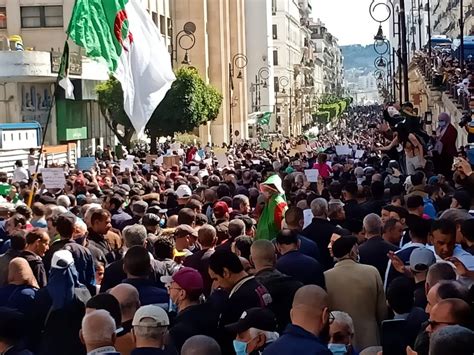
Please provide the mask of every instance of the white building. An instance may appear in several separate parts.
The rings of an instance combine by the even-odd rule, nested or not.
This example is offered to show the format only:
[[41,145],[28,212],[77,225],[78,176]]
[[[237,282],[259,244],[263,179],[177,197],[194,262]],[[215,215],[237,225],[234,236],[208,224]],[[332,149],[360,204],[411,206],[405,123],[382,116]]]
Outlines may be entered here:
[[[74,0],[0,0],[0,35],[3,46],[0,51],[0,118],[0,122],[19,122],[36,120],[44,127],[53,96],[53,92],[62,51],[66,40],[65,32],[69,22],[74,4]],[[98,62],[82,56],[81,50],[70,41],[70,76],[75,87],[75,100],[64,100],[64,92],[59,91],[59,96],[52,114],[51,121],[46,138],[46,144],[55,144],[73,141],[78,143],[84,153],[90,147],[114,142],[114,136],[101,115],[97,102],[95,87],[100,81],[108,78],[107,68]],[[153,21],[159,28],[167,44],[171,43],[168,30],[171,23],[169,12],[169,0],[150,0],[142,2],[148,8]],[[19,39],[25,51],[17,51],[16,43]]]

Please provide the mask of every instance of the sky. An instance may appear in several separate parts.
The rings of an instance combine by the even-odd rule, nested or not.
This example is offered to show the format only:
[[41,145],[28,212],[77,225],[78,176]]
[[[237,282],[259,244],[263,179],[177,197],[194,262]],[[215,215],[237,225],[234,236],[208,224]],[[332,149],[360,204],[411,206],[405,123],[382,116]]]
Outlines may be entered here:
[[[378,23],[371,18],[369,12],[369,6],[373,0],[311,0],[312,6],[312,15],[313,19],[320,18],[322,22],[326,24],[328,31],[339,39],[339,45],[360,44],[371,44],[374,42],[373,38],[377,31],[378,27]],[[388,37],[388,20],[384,25],[384,34]],[[380,2],[384,0],[374,0]]]

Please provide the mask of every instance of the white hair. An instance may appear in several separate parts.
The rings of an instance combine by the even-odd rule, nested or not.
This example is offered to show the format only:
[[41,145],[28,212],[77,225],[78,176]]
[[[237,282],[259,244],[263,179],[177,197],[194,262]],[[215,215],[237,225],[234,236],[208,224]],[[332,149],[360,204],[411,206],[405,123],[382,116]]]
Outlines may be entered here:
[[311,203],[311,210],[313,214],[314,217],[327,217],[328,213],[328,202],[323,198],[315,198]]
[[86,223],[81,219],[80,218],[76,218],[75,225],[75,227],[79,228],[83,233],[86,233],[88,228],[87,227]]
[[60,195],[57,199],[57,202],[58,206],[61,206],[67,209],[71,206],[71,202],[68,196],[64,195]]
[[98,343],[111,341],[114,334],[116,330],[116,325],[115,321],[111,316],[106,310],[94,310],[83,317],[81,330],[83,339],[85,343]]
[[250,335],[252,339],[256,337],[260,334],[264,334],[266,338],[266,343],[268,343],[273,342],[279,338],[279,334],[277,332],[265,331],[255,328],[249,328]]
[[363,226],[367,234],[372,235],[379,235],[382,231],[383,221],[382,223],[381,217],[374,213],[371,213],[364,218],[363,222]]
[[167,329],[169,329],[165,326],[152,327],[142,326],[133,326],[134,333],[137,338],[147,339],[158,340],[162,339],[167,333]]
[[344,312],[338,311],[334,311],[330,313],[332,313],[334,317],[334,322],[336,322],[347,325],[349,328],[352,335],[355,332],[353,320],[349,314]]

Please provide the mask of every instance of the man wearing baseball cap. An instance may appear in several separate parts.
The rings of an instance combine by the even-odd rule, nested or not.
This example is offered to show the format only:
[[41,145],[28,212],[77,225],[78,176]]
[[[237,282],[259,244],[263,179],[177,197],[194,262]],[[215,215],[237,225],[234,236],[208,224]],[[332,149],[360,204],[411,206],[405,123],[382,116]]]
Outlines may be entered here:
[[413,250],[410,256],[409,261],[409,265],[415,281],[415,288],[414,292],[415,306],[425,309],[427,302],[426,294],[425,289],[425,284],[429,267],[436,263],[436,257],[432,251],[425,247],[420,247]]
[[278,333],[276,331],[277,321],[275,316],[271,310],[263,308],[255,307],[243,312],[239,320],[237,322],[224,326],[228,331],[236,335],[233,344],[236,355],[244,355],[248,354],[257,355],[262,354],[265,348],[279,337]]
[[170,323],[167,313],[160,307],[153,305],[147,305],[139,308],[134,315],[132,323],[133,329],[133,335],[135,343],[135,348],[131,353],[131,355],[137,355],[160,354],[166,355],[175,353],[172,348],[165,347],[165,337]]
[[200,304],[200,297],[203,293],[204,287],[203,279],[200,273],[195,269],[188,267],[183,267],[171,276],[164,276],[160,279],[167,287],[171,302],[176,305],[178,313],[172,324],[169,334],[173,344],[179,352],[186,340],[192,336],[201,334],[213,337],[215,334],[218,318],[210,303],[206,303]]

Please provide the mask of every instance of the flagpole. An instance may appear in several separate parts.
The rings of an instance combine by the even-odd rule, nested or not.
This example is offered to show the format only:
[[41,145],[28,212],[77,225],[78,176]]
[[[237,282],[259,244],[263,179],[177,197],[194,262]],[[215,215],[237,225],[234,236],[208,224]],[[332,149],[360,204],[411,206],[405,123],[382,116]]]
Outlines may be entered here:
[[[52,110],[55,105],[56,101],[58,88],[62,73],[61,74],[61,70],[65,61],[66,56],[68,56],[68,45],[69,33],[66,38],[60,63],[59,68],[58,74],[55,82],[52,94],[52,99],[51,104],[49,108],[45,127],[43,131],[41,143],[40,151],[34,174],[32,176],[31,189],[28,198],[27,204],[30,208],[32,206],[33,198],[36,191],[35,184],[37,180],[37,176],[41,159],[43,155],[44,147],[46,136],[51,119],[52,114]],[[63,73],[66,75],[67,73]]]

